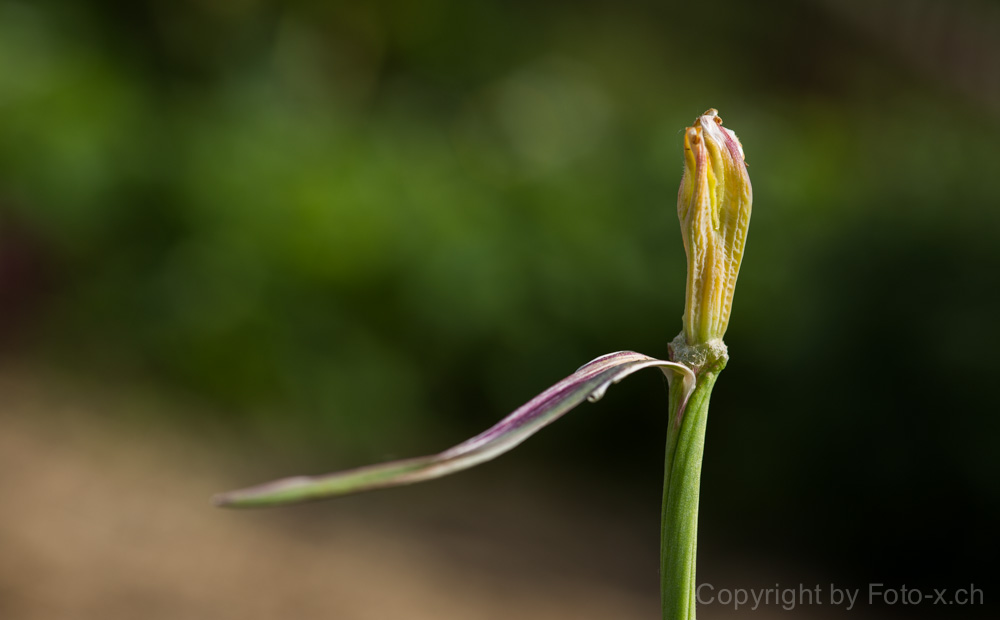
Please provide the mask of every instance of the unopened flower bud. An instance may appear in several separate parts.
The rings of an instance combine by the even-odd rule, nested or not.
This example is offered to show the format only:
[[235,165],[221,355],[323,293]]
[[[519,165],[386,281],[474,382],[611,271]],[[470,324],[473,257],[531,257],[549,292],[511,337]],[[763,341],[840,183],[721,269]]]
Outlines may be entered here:
[[689,346],[709,344],[720,346],[728,325],[735,286],[744,249],[751,212],[752,191],[741,144],[734,132],[723,127],[717,111],[711,108],[686,129],[684,140],[685,152],[685,167],[678,197],[678,210],[687,262],[685,308],[683,317],[684,339]]

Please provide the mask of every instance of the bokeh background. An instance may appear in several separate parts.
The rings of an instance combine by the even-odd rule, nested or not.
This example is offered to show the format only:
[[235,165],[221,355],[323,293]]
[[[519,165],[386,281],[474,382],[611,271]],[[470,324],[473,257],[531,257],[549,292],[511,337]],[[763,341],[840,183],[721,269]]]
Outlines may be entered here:
[[[732,358],[715,391],[703,479],[699,577],[719,588],[915,586],[926,589],[977,586],[995,600],[1000,512],[1000,424],[996,403],[1000,301],[1000,5],[978,0],[786,0],[712,3],[227,0],[0,1],[0,615],[4,618],[651,618],[657,615],[657,535],[666,399],[658,372],[635,376],[498,461],[457,477],[423,486],[268,512],[232,513],[210,508],[209,493],[272,478],[437,451],[474,434],[591,358],[625,348],[665,357],[682,312],[684,261],[675,212],[683,127],[711,106],[743,140],[754,185],[755,211],[727,340]],[[989,617],[988,608],[861,604],[849,612],[830,605],[751,611],[706,605],[702,617]]]

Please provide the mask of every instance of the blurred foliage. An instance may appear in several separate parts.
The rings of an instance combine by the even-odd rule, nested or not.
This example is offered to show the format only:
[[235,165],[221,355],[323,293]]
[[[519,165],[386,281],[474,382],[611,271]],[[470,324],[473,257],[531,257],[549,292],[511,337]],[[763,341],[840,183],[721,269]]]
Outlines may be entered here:
[[[755,188],[755,215],[728,339],[734,359],[717,391],[705,478],[706,516],[737,513],[757,538],[780,537],[766,506],[798,507],[803,527],[780,523],[786,545],[807,545],[809,524],[846,503],[867,506],[910,539],[907,515],[938,509],[946,496],[983,521],[1000,515],[994,377],[1000,264],[998,43],[987,34],[1000,22],[995,4],[960,2],[952,13],[925,2],[782,1],[671,5],[638,2],[528,3],[387,0],[367,3],[255,0],[0,2],[0,206],[6,343],[38,351],[79,369],[152,377],[220,404],[240,419],[301,431],[296,440],[368,457],[434,447],[427,435],[448,428],[446,441],[480,429],[588,359],[625,347],[660,356],[680,327],[684,267],[674,208],[681,167],[680,131],[710,106],[743,138]],[[649,485],[658,477],[665,400],[652,378],[618,395],[531,447]],[[924,558],[972,561],[971,539],[943,542]],[[882,32],[859,26],[889,11],[900,17]],[[826,551],[867,529],[847,522]],[[902,564],[909,553],[867,539]],[[889,504],[883,493],[891,485],[906,501]]]

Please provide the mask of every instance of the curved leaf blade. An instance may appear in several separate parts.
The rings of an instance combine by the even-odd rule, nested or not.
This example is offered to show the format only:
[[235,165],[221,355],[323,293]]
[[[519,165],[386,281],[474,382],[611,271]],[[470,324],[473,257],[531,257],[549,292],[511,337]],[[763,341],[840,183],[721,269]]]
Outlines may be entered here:
[[318,476],[302,476],[287,478],[218,495],[213,499],[217,505],[225,507],[261,507],[315,500],[382,488],[410,484],[451,474],[490,460],[510,450],[584,401],[594,402],[602,397],[609,386],[644,368],[660,367],[669,380],[673,380],[675,372],[680,373],[685,386],[685,403],[695,384],[695,375],[687,366],[628,351],[623,351],[598,357],[543,392],[486,431],[439,454],[387,462]]

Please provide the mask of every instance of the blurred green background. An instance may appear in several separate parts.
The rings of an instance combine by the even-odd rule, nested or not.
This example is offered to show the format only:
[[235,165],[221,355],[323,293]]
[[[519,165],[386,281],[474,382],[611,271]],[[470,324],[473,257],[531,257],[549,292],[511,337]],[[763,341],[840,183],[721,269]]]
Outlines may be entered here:
[[[717,3],[429,1],[328,2],[297,0],[0,1],[0,341],[5,359],[40,361],[108,388],[139,382],[198,401],[235,437],[256,435],[280,461],[319,470],[443,448],[482,429],[594,356],[624,348],[661,356],[680,327],[685,263],[675,213],[683,127],[711,106],[743,140],[754,185],[755,211],[727,340],[732,359],[715,392],[703,483],[702,518],[705,546],[820,567],[845,583],[879,581],[938,587],[987,582],[1000,548],[994,527],[1000,520],[1000,430],[995,395],[1000,305],[1000,6],[991,2],[787,0]],[[657,513],[666,404],[663,381],[652,372],[621,385],[492,466],[559,472],[631,495]],[[180,410],[168,416],[181,427],[205,422]],[[274,477],[295,472],[264,465],[257,472]]]

